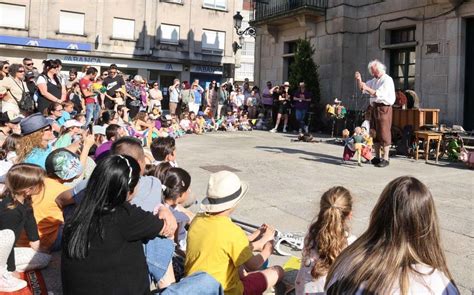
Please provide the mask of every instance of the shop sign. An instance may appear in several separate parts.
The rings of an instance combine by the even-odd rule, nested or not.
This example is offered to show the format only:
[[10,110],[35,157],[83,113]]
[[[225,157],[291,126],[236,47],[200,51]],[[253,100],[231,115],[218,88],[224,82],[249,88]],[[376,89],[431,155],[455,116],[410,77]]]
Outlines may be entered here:
[[47,39],[40,39],[24,37],[19,37],[3,35],[0,35],[0,44],[18,45],[23,46],[34,47],[49,48],[70,50],[83,51],[92,51],[92,44],[88,43],[83,43],[67,41],[63,41]]
[[193,65],[191,68],[191,72],[203,73],[210,74],[216,74],[221,75],[223,72],[223,68],[219,66],[198,65],[197,65]]

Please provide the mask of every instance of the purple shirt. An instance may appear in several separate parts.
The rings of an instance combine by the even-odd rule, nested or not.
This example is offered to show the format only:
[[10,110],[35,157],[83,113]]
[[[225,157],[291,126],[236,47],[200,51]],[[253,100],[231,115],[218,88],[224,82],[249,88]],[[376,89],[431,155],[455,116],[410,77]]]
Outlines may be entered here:
[[312,96],[311,92],[304,90],[306,91],[302,92],[299,90],[298,90],[294,93],[293,100],[293,104],[295,109],[303,110],[307,110],[309,108],[310,102],[308,101],[299,101],[301,93],[302,94],[304,94],[305,99],[311,99],[312,97]]
[[112,141],[108,141],[102,144],[96,149],[95,154],[95,158],[97,159],[101,154],[110,150],[113,143]]

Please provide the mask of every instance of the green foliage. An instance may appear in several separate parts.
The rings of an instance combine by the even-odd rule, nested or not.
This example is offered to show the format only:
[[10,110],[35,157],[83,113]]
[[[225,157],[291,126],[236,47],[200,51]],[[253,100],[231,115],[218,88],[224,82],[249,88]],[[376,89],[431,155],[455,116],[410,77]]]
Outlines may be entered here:
[[315,50],[309,41],[305,39],[299,39],[297,42],[297,48],[294,57],[294,62],[290,66],[290,74],[289,81],[292,88],[292,92],[296,90],[300,82],[305,82],[306,88],[308,90],[313,94],[313,99],[312,104],[314,108],[319,103],[320,99],[320,94],[319,75],[318,70],[319,66],[314,62],[313,57]]

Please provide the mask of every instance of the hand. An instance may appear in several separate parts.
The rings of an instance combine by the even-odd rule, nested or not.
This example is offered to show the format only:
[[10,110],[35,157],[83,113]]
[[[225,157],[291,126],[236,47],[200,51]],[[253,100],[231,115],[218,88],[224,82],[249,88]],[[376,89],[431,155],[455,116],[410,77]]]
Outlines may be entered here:
[[357,81],[361,81],[362,80],[361,75],[357,70],[355,73],[355,78]]
[[163,236],[170,237],[174,236],[174,234],[177,228],[177,224],[176,220],[174,216],[168,208],[164,206],[161,206],[158,212],[158,215],[159,219],[163,220],[164,224],[161,233]]
[[265,224],[263,226],[262,224],[262,229],[263,235],[261,239],[266,243],[266,242],[271,241],[274,239],[275,233],[275,229],[269,225]]
[[92,147],[95,143],[95,139],[93,134],[90,134],[86,136],[84,140],[84,149],[85,147],[89,148]]

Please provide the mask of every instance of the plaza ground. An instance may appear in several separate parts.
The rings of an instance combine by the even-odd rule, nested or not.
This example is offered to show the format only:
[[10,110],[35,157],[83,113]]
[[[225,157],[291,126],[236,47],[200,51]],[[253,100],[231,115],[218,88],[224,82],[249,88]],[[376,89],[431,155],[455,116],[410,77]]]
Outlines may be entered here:
[[[462,294],[472,294],[474,290],[474,216],[473,205],[474,171],[466,169],[462,164],[441,161],[437,164],[400,157],[393,158],[388,168],[376,168],[368,164],[358,167],[354,161],[344,165],[340,164],[343,147],[325,142],[319,143],[311,143],[289,142],[295,135],[253,131],[252,132],[218,133],[185,137],[177,140],[178,163],[192,175],[192,191],[200,200],[205,194],[208,178],[212,170],[223,167],[208,167],[225,165],[237,170],[239,177],[250,184],[249,193],[239,205],[233,216],[242,220],[256,224],[269,223],[282,231],[297,232],[304,232],[318,211],[320,197],[325,190],[336,185],[342,185],[351,190],[355,197],[353,217],[351,224],[353,234],[358,236],[366,229],[371,211],[383,188],[390,181],[399,176],[410,175],[417,177],[429,187],[434,197],[441,228],[441,236],[450,269]],[[283,264],[288,258],[272,255],[271,264]],[[57,285],[49,289],[58,295]],[[56,258],[52,265],[59,268],[59,262]],[[53,273],[49,270],[45,272],[50,276]]]

